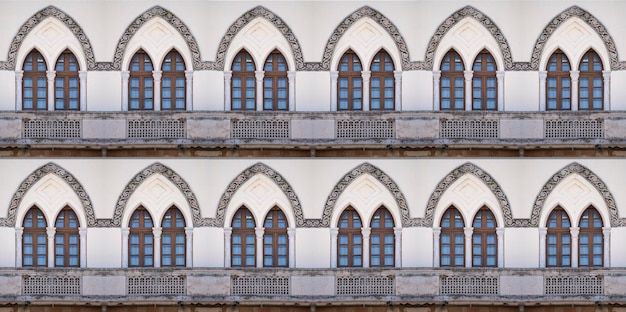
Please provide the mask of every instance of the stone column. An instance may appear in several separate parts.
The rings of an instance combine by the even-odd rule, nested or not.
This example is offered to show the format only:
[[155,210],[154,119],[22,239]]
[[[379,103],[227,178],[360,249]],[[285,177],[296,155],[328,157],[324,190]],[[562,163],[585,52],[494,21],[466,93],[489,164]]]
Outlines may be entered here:
[[193,267],[193,253],[192,255],[193,249],[193,227],[185,227],[185,235],[186,241],[185,248],[186,260],[185,258],[186,263],[186,267]]
[[263,261],[264,251],[263,247],[264,229],[263,227],[256,227],[255,229],[256,241],[256,267],[260,268],[263,267]]
[[579,243],[579,236],[580,228],[578,227],[570,227],[571,243],[571,267],[575,268],[579,266],[578,259],[579,261],[579,253],[578,249]]
[[330,87],[331,103],[330,111],[337,111],[338,109],[338,96],[337,92],[338,84],[337,86],[338,80],[338,71],[332,71],[331,69],[330,74]]
[[602,228],[603,232],[603,248],[604,252],[603,257],[604,267],[611,267],[610,262],[611,257],[610,256],[610,244],[611,228],[609,227],[604,227]]
[[547,228],[543,227],[539,227],[539,253],[540,257],[539,262],[539,267],[541,268],[545,268],[546,266],[546,244]]
[[466,227],[464,228],[465,240],[465,267],[472,267],[472,245],[473,227]]
[[295,238],[296,228],[289,228],[287,229],[288,241],[288,254],[289,252],[288,258],[289,264],[289,268],[295,268]]
[[121,110],[124,111],[128,111],[129,109],[129,84],[130,72],[128,71],[121,71],[122,85],[122,105]]
[[440,88],[441,72],[440,70],[437,70],[433,71],[433,99],[434,97],[433,104],[433,110],[440,110],[441,106],[440,93]]
[[395,253],[395,260],[394,258],[396,268],[401,268],[402,266],[402,227],[394,227]]
[[122,268],[126,268],[129,267],[129,262],[128,264],[129,256],[129,238],[130,230],[129,228],[123,227],[122,229],[121,227],[122,241]]
[[363,246],[362,247],[362,266],[366,268],[371,266],[370,265],[370,240],[371,228],[367,227],[365,227],[361,228]]
[[[264,75],[264,71],[255,71],[256,85],[256,102],[255,100],[256,107],[256,111],[263,111],[264,109],[264,89],[263,85]],[[243,106],[246,103],[242,103]]]
[[504,82],[505,72],[507,71],[497,71],[496,73],[497,85],[497,110],[500,111],[504,111]]
[[86,268],[87,266],[86,259],[87,261],[87,234],[88,228],[86,227],[80,227],[79,230],[80,253],[79,257],[80,261],[80,264],[79,264],[81,268]]
[[[56,71],[46,71],[47,81],[47,110],[50,111],[54,111],[55,109],[55,83]],[[38,103],[32,103],[35,107]],[[33,81],[33,85],[34,84],[38,83],[35,81]]]
[[185,101],[186,111],[192,111],[193,109],[193,75],[194,71],[192,70],[186,70],[185,73]]
[[79,106],[80,104],[79,110],[82,111],[86,111],[87,109],[87,79],[88,71],[79,71],[79,85],[80,93]]
[[439,227],[435,227],[431,230],[433,230],[433,249],[434,247],[433,254],[433,267],[441,266],[440,265],[440,240],[441,228]]
[[502,268],[504,267],[504,238],[505,228],[503,227],[498,227],[500,228],[496,228],[497,242],[497,258],[498,264],[497,262],[497,267]]
[[401,111],[402,109],[402,72],[403,71],[399,70],[398,71],[394,71],[394,84],[395,88],[394,92],[395,99],[394,103],[395,107],[395,111]]
[[371,71],[363,71],[361,72],[362,76],[362,110],[365,111],[369,111],[370,109],[370,87]]
[[231,87],[232,71],[224,71],[224,110],[226,111],[230,111],[231,109],[232,94],[231,93]]
[[[580,72],[578,71],[570,71],[571,85],[570,91],[571,93],[571,103],[570,103],[572,112],[573,111],[578,111],[579,101],[579,97],[578,93],[579,87],[579,78]],[[592,105],[592,102],[588,104]],[[589,83],[593,83],[592,81]]]
[[288,110],[291,111],[295,111],[295,89],[296,71],[289,71],[287,72],[288,82],[288,106],[289,104]]
[[161,85],[162,71],[155,70],[154,72],[153,70],[153,110],[156,111],[160,111],[161,109]]
[[611,109],[610,93],[611,71],[609,70],[605,70],[601,73],[603,73],[603,110],[608,111]]
[[15,109],[18,110],[22,110],[23,108],[23,91],[22,87],[23,83],[23,70],[16,70],[15,73],[15,86],[16,98]]
[[[54,267],[55,265],[55,238],[56,228],[54,227],[48,227],[46,228],[47,238],[47,257],[48,267]],[[37,237],[33,237],[34,241]],[[36,258],[32,260],[36,261]]]
[[337,241],[339,228],[330,227],[331,243],[331,247],[330,245],[331,251],[331,260],[330,267],[333,268],[337,268],[337,257],[338,259],[337,250]]
[[545,111],[547,110],[546,103],[546,89],[547,71],[540,71],[538,72],[539,78],[539,106],[538,110],[541,111]]
[[22,259],[23,253],[23,232],[24,228],[22,227],[16,227],[15,230],[16,246],[15,251],[16,249],[15,260],[15,267],[22,267],[23,265],[23,257]]
[[224,230],[224,267],[228,267],[232,266],[231,263],[231,244],[232,228],[230,227],[225,227]]
[[153,243],[154,241],[153,250],[153,263],[155,268],[161,267],[161,242],[162,228],[160,227],[153,227]]
[[[473,95],[472,91],[473,87],[472,85],[473,71],[471,70],[467,70],[465,71],[464,72],[465,84],[464,89],[465,87],[465,97],[464,101],[465,105],[465,111],[469,111],[473,110],[473,105],[472,101]],[[452,106],[455,103],[451,103]]]

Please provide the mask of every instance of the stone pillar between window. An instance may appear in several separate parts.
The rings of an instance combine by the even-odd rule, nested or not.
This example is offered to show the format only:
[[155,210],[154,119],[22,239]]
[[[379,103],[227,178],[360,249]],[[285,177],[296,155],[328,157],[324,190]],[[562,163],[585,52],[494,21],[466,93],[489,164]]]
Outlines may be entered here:
[[610,109],[610,91],[611,71],[609,70],[605,70],[602,72],[603,76],[603,109],[607,111],[611,110]]
[[546,103],[546,89],[547,71],[540,71],[538,72],[539,78],[539,106],[538,110],[541,111],[545,111],[547,110]]
[[[55,255],[55,238],[56,228],[52,227],[48,227],[46,228],[47,238],[47,257],[48,267],[54,267],[55,261],[54,263]],[[36,261],[36,258],[32,260]]]
[[441,228],[439,227],[435,227],[432,229],[433,233],[433,267],[437,267],[440,266],[440,240]]
[[402,239],[402,227],[394,227],[394,241],[395,245],[394,247],[395,258],[394,260],[396,269],[397,268],[401,268],[402,266],[402,243],[401,245]]
[[192,255],[193,247],[192,249],[193,243],[193,227],[185,227],[185,237],[186,241],[185,248],[185,252],[186,260],[185,258],[186,266],[187,267],[193,267],[193,253]]
[[23,75],[24,71],[22,70],[16,70],[15,73],[15,86],[16,98],[15,109],[18,110],[22,110],[23,106],[23,92],[22,88],[23,82]]
[[505,228],[503,227],[498,227],[497,229],[496,227],[497,243],[497,267],[502,268],[504,267],[504,238]]
[[231,93],[231,87],[232,71],[224,71],[224,110],[226,111],[230,111],[231,109],[232,94]]
[[465,241],[464,251],[465,255],[465,267],[472,267],[472,244],[473,228],[471,227],[464,227]]
[[128,266],[128,260],[129,254],[128,256],[129,248],[129,240],[130,228],[126,228],[124,226],[121,230],[122,238],[122,268],[127,268]]
[[337,90],[338,76],[339,72],[337,71],[330,71],[330,97],[331,95],[330,111],[336,111],[338,110],[337,105],[337,100],[338,102],[337,95]]
[[186,70],[185,73],[185,101],[186,111],[192,111],[193,109],[193,75],[194,71],[192,70]]
[[399,70],[398,71],[394,71],[394,81],[395,87],[394,94],[395,98],[394,103],[396,112],[397,111],[401,111],[402,109],[402,72],[403,71]]
[[264,75],[264,71],[255,71],[256,85],[256,99],[255,103],[256,107],[256,111],[263,111],[264,107],[263,103],[264,101],[264,88],[263,83]]
[[547,228],[543,227],[539,227],[539,267],[541,268],[545,268],[546,266],[546,244]]
[[15,251],[16,249],[16,255],[15,259],[16,263],[15,262],[15,267],[22,267],[23,255],[23,232],[24,228],[22,227],[16,227],[15,230],[16,246]]
[[497,110],[500,111],[504,111],[504,83],[505,71],[497,71],[496,73],[497,85]]
[[[162,71],[156,70],[154,71],[153,72],[153,81],[154,86],[153,93],[153,110],[156,111],[160,111],[161,109],[161,85]],[[175,106],[175,103],[171,103],[174,105],[173,109]]]
[[[578,71],[570,71],[571,86],[570,90],[571,94],[571,110],[574,111],[578,111],[579,109],[579,96],[578,92],[579,88],[579,80],[580,72]],[[589,104],[592,105],[592,103]],[[592,108],[591,106],[590,109]]]
[[472,101],[473,97],[472,91],[473,87],[472,85],[473,71],[469,70],[465,70],[467,71],[464,71],[465,84],[464,88],[465,94],[464,98],[465,110],[469,111],[473,110],[473,105]]
[[331,251],[331,259],[330,267],[333,268],[337,268],[337,241],[339,229],[337,228],[330,228],[331,242],[331,247],[330,245]]
[[79,110],[82,111],[86,111],[87,109],[87,78],[88,72],[86,71],[79,71],[79,85],[80,93],[79,106],[80,104]]
[[578,259],[579,261],[579,253],[578,249],[579,241],[579,236],[580,228],[578,227],[570,227],[571,243],[571,267],[575,268],[579,266]]
[[441,72],[440,70],[436,70],[434,71],[433,72],[433,110],[440,110],[440,86]]
[[371,266],[370,265],[370,240],[371,228],[367,227],[363,227],[362,229],[361,227],[362,240],[363,238],[362,244],[363,242],[362,249],[362,255],[363,259],[362,262],[362,266],[366,268]]
[[[362,92],[362,107],[363,111],[369,111],[370,109],[370,87],[371,71],[363,71],[361,72],[362,76],[362,87],[363,85]],[[385,103],[381,103],[382,106]],[[381,109],[383,108],[381,105]]]
[[128,111],[129,109],[128,105],[129,101],[129,82],[130,72],[128,71],[121,71],[122,85],[122,105],[121,110],[124,111]]
[[289,71],[287,72],[288,84],[288,106],[289,104],[288,110],[291,111],[295,111],[295,89],[296,71]]
[[611,228],[609,227],[604,227],[602,228],[603,236],[603,261],[604,267],[611,267],[610,262],[610,244]]
[[154,242],[153,251],[153,263],[155,268],[161,267],[161,242],[162,228],[160,227],[153,227],[153,244]]
[[[50,111],[54,111],[55,109],[55,83],[56,71],[46,71],[47,81],[47,110]],[[35,107],[38,103],[32,103]],[[35,82],[32,83],[36,83],[36,80]]]
[[263,260],[264,256],[264,250],[263,246],[264,240],[264,228],[262,227],[257,227],[255,228],[256,242],[256,247],[255,245],[256,253],[255,255],[256,259],[256,268],[260,268],[264,266]]
[[295,268],[295,238],[296,228],[289,228],[287,229],[288,241],[288,249],[289,255],[288,253],[289,268]]
[[79,264],[81,268],[86,268],[87,266],[86,259],[87,261],[87,234],[88,228],[86,227],[80,227],[79,230],[80,253],[79,258],[80,256],[80,264]]
[[224,230],[224,267],[230,267],[231,265],[231,244],[232,228],[230,227],[225,227]]

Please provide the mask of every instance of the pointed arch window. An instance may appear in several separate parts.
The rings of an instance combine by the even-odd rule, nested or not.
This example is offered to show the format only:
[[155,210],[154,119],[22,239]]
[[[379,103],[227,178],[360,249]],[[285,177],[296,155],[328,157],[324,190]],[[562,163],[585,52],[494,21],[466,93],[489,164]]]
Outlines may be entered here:
[[393,61],[387,52],[381,49],[375,56],[372,62],[371,67],[370,90],[370,110],[394,110],[395,104],[395,90],[394,67]]
[[232,221],[231,254],[231,267],[256,267],[256,246],[255,221],[250,211],[246,208],[242,206],[236,213]]
[[472,267],[497,267],[497,245],[496,222],[493,213],[486,207],[482,207],[475,216],[473,223],[472,246]]
[[40,52],[36,50],[32,50],[26,57],[23,66],[23,80],[22,87],[23,101],[22,106],[23,110],[47,110],[47,66],[45,60]]
[[464,110],[465,104],[465,98],[464,100],[465,91],[464,64],[459,54],[454,50],[450,50],[444,57],[441,64],[440,98],[440,110]]
[[56,73],[55,80],[55,110],[79,110],[80,93],[79,66],[76,58],[70,50],[65,50],[58,58],[55,68]]
[[80,267],[80,250],[79,225],[77,217],[73,210],[69,207],[64,207],[57,217],[55,225],[56,229],[55,236],[55,267]]
[[370,267],[393,267],[395,264],[395,246],[394,223],[393,218],[389,211],[386,208],[382,207],[375,212],[371,221],[370,246]]
[[603,266],[604,251],[603,236],[602,229],[603,225],[601,217],[596,209],[592,207],[588,207],[584,212],[581,218],[579,226],[580,230],[579,235],[579,267],[588,267],[592,266],[599,267]]
[[264,110],[288,110],[288,80],[287,73],[288,67],[285,59],[281,53],[277,50],[274,50],[268,57],[264,66],[264,79],[263,83],[264,89],[264,98],[263,102]]
[[129,91],[129,110],[154,110],[154,93],[153,66],[151,59],[145,51],[139,50],[133,57],[130,64]]
[[465,266],[465,249],[464,244],[465,240],[464,229],[464,222],[460,213],[456,208],[452,207],[447,209],[442,218],[441,224],[440,255],[440,267],[461,267]]
[[496,65],[494,58],[487,50],[484,50],[479,53],[474,62],[473,67],[472,90],[472,106],[473,110],[497,110],[497,88]]
[[338,227],[338,259],[338,267],[359,267],[363,266],[363,239],[361,230],[362,226],[360,217],[357,211],[353,207],[348,207],[342,214],[340,217]]
[[129,267],[150,267],[154,266],[154,247],[153,222],[149,213],[144,207],[139,207],[133,214],[130,221],[129,246]]
[[547,242],[546,246],[547,250],[546,255],[546,265],[549,267],[571,267],[571,239],[570,228],[571,226],[569,218],[567,214],[562,208],[557,206],[550,215],[547,222]]
[[161,92],[161,110],[185,110],[186,96],[185,64],[183,58],[176,50],[171,50],[166,56],[162,65]]
[[264,245],[263,264],[264,267],[288,267],[288,245],[287,222],[284,213],[277,207],[275,207],[270,210],[265,219],[264,226],[264,230],[263,247]]
[[604,95],[603,97],[604,90],[603,73],[603,65],[601,59],[595,51],[591,50],[586,52],[581,61],[579,68],[579,110],[603,110]]
[[231,94],[232,98],[231,103],[231,110],[255,110],[256,104],[255,105],[256,98],[255,85],[256,81],[255,76],[255,71],[256,67],[251,55],[245,50],[241,50],[235,57],[232,66],[232,73]]
[[22,259],[22,266],[27,267],[47,267],[47,234],[46,230],[47,224],[45,217],[41,211],[41,210],[36,207],[32,207],[25,215],[23,223],[23,231],[22,250],[23,254]]
[[546,90],[547,94],[547,110],[571,110],[571,92],[570,63],[566,55],[561,50],[557,50],[552,55],[549,60],[547,68],[547,76],[546,80],[547,86]]
[[166,267],[184,267],[186,264],[186,249],[185,226],[185,221],[183,216],[179,209],[172,207],[165,214],[162,222],[161,249],[161,266]]
[[352,50],[348,50],[341,58],[338,67],[338,110],[363,110],[363,94],[362,71],[362,66],[359,57]]

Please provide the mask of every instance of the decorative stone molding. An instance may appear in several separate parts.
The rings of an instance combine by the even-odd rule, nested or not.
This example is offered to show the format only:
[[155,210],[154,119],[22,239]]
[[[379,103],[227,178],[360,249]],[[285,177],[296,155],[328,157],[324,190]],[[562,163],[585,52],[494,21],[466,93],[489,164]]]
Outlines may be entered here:
[[306,68],[301,69],[312,71],[330,70],[331,61],[335,47],[343,35],[355,22],[364,17],[368,17],[375,21],[387,31],[392,39],[394,40],[400,53],[402,70],[413,69],[410,60],[407,44],[395,25],[386,17],[378,11],[368,6],[365,6],[352,13],[341,22],[335,29],[331,35],[325,47],[321,63],[306,63]]
[[257,17],[262,17],[266,19],[278,29],[284,36],[291,47],[296,66],[296,70],[319,70],[317,67],[310,64],[305,64],[301,48],[299,43],[293,32],[285,22],[273,12],[261,6],[258,6],[245,13],[234,22],[228,29],[226,33],[223,37],[218,48],[215,62],[205,62],[202,69],[223,71],[225,62],[226,52],[231,42],[236,36],[242,28]]
[[605,183],[594,173],[583,165],[576,163],[572,163],[557,172],[544,184],[536,198],[532,209],[530,219],[526,220],[527,224],[524,226],[538,227],[541,211],[544,207],[544,203],[556,186],[567,177],[572,174],[576,174],[587,180],[602,196],[608,209],[611,227],[626,226],[626,219],[620,218],[617,209],[615,199]]
[[523,221],[513,219],[509,202],[507,197],[500,186],[493,177],[479,167],[473,164],[468,162],[454,169],[439,182],[429,199],[427,205],[424,219],[414,219],[415,226],[420,226],[433,227],[434,210],[442,196],[452,184],[465,174],[472,174],[485,183],[499,202],[505,225],[514,227],[527,226]]
[[93,206],[90,198],[80,182],[71,174],[68,171],[54,163],[50,162],[37,169],[25,178],[19,186],[17,190],[12,197],[9,205],[7,218],[0,218],[0,226],[9,227],[15,227],[17,210],[23,198],[33,186],[45,176],[49,174],[53,174],[57,176],[67,183],[76,194],[82,205],[87,221],[87,226],[95,226],[99,221],[95,217]]
[[23,41],[34,28],[42,21],[49,17],[53,17],[57,19],[67,27],[77,38],[83,50],[84,55],[87,64],[88,70],[96,70],[98,66],[95,60],[93,49],[89,40],[81,27],[67,14],[54,6],[49,6],[36,13],[31,17],[20,27],[18,32],[13,39],[8,54],[7,61],[3,62],[0,62],[0,70],[18,70],[16,60],[18,53],[18,51]]
[[197,227],[203,224],[197,198],[189,186],[183,178],[170,168],[160,163],[154,163],[141,171],[133,177],[123,190],[117,201],[117,202],[112,219],[99,219],[97,224],[92,225],[98,227],[120,227],[124,210],[126,207],[128,201],[138,187],[148,178],[155,174],[159,174],[165,177],[177,187],[186,199],[191,210],[193,225]]

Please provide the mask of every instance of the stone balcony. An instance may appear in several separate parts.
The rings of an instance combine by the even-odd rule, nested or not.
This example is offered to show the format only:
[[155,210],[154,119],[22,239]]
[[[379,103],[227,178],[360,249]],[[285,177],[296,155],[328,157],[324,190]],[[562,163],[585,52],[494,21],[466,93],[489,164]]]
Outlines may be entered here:
[[40,304],[100,304],[105,305],[159,303],[170,304],[205,305],[260,304],[267,303],[288,305],[345,304],[435,305],[448,304],[487,304],[532,305],[546,302],[589,305],[604,304],[623,304],[626,300],[626,269],[576,269],[572,268],[550,269],[499,269],[471,268],[451,269],[435,268],[375,269],[282,269],[269,268],[237,269],[182,268],[178,269],[153,268],[135,269],[66,269],[54,268],[32,269],[7,269],[0,269],[0,304],[20,304],[31,301]]

